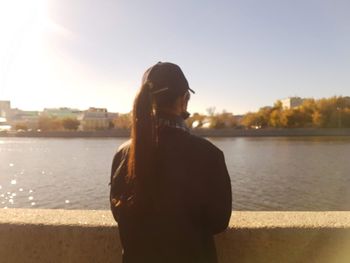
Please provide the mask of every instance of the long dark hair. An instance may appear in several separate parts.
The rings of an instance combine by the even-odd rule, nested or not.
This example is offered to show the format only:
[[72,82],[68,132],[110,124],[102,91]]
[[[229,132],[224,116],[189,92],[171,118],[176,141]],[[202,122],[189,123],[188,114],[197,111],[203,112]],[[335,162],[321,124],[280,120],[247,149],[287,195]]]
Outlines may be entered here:
[[153,92],[158,89],[151,82],[147,81],[141,87],[134,100],[132,116],[131,142],[128,160],[128,173],[127,178],[128,182],[134,186],[133,192],[137,196],[142,196],[143,199],[151,196],[154,189],[154,179],[156,175],[157,147],[158,146],[159,132],[157,125],[158,112],[164,110],[171,108],[174,104],[176,100],[182,94],[176,94],[169,92]]

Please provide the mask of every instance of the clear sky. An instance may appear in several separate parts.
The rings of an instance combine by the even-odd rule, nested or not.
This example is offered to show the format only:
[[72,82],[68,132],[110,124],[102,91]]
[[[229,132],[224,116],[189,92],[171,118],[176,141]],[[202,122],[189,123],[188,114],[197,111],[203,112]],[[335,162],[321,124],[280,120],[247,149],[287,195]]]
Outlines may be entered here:
[[171,61],[181,66],[191,86],[197,93],[192,96],[189,108],[190,112],[205,112],[208,107],[216,107],[217,111],[225,110],[239,114],[267,105],[272,105],[275,100],[290,96],[313,97],[317,98],[338,95],[350,95],[350,0],[255,0],[199,1],[181,0],[174,1],[156,0],[31,0],[0,0],[0,99],[10,99],[13,106],[29,110],[63,106],[84,109],[90,106],[107,107],[109,111],[126,112],[131,110],[133,99],[140,84],[141,77],[146,68],[159,61]]

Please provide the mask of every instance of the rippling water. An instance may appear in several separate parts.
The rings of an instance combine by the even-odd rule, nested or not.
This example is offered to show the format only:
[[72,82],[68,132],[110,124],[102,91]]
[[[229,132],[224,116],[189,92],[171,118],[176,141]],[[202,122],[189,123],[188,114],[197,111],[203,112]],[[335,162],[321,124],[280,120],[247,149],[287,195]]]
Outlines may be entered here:
[[[233,194],[233,209],[240,210],[350,210],[350,137],[283,137],[276,138],[210,138],[212,142],[224,151],[227,165],[231,177]],[[126,140],[122,138],[94,139],[18,138],[0,138],[0,208],[22,207],[80,209],[109,209],[108,201],[110,168],[113,155],[118,146]]]

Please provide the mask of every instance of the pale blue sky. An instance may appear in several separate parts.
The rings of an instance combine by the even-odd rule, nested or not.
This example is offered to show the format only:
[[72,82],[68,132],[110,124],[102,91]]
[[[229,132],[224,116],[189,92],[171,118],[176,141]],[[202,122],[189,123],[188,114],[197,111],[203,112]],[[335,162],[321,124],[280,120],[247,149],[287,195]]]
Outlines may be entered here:
[[126,112],[131,110],[133,97],[139,87],[141,76],[146,68],[159,61],[170,61],[180,65],[196,94],[192,96],[189,108],[191,112],[205,112],[206,108],[215,106],[219,112],[224,109],[239,114],[267,105],[272,105],[275,100],[290,96],[313,97],[317,98],[338,95],[350,95],[350,2],[335,0],[263,0],[217,1],[162,1],[158,0],[138,1],[96,0],[40,0],[34,1],[8,0],[8,4],[0,4],[0,24],[1,39],[0,50],[0,99],[10,99],[15,107],[26,109],[63,106],[85,109],[90,106],[107,107],[109,111]]

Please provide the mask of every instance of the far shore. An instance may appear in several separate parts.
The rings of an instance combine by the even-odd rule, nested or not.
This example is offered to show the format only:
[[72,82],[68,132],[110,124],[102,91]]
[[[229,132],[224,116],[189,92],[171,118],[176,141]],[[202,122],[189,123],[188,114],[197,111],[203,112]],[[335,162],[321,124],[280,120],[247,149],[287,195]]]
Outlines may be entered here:
[[[305,136],[350,136],[350,128],[302,128],[288,129],[284,128],[280,129],[237,129],[228,128],[224,129],[195,129],[191,130],[191,133],[203,137],[282,137]],[[82,138],[121,137],[130,137],[130,130],[124,129],[113,129],[111,130],[89,131],[49,131],[41,132],[33,131],[11,132],[0,132],[0,137],[34,137],[57,138]]]

